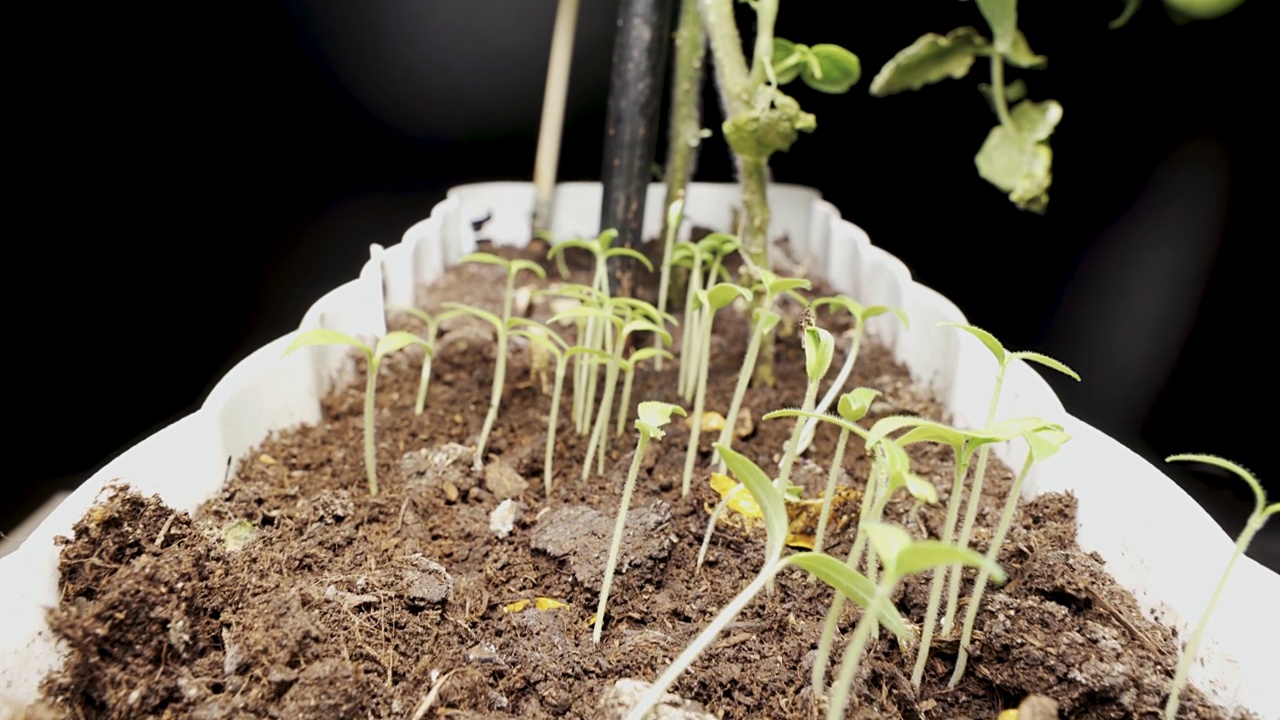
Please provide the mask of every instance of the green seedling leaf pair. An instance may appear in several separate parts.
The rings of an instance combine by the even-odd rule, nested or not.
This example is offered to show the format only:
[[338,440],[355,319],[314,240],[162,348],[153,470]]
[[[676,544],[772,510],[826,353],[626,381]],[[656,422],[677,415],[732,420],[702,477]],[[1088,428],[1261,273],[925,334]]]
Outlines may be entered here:
[[374,402],[378,371],[385,356],[411,345],[421,345],[429,357],[434,351],[430,344],[411,333],[400,331],[389,332],[378,340],[375,346],[371,347],[357,338],[338,331],[321,328],[301,333],[284,351],[285,356],[302,347],[318,345],[347,345],[359,349],[367,359],[366,386],[364,405],[364,454],[370,496],[376,496],[378,492],[375,432],[375,406]]
[[689,269],[686,292],[681,345],[681,362],[678,380],[678,392],[687,401],[692,401],[696,388],[699,369],[707,363],[700,340],[704,333],[702,326],[709,317],[703,305],[698,303],[698,293],[722,278],[729,279],[723,264],[724,259],[739,249],[740,245],[737,237],[724,233],[712,233],[695,243],[682,243],[673,250],[672,264]]
[[426,333],[420,338],[434,351],[425,353],[420,377],[420,381],[414,409],[415,415],[422,415],[425,409],[434,355],[435,344],[440,324],[451,317],[461,314],[457,311],[446,311],[433,316],[429,313],[416,307],[404,306],[395,306],[387,309],[408,313],[423,323],[426,328]]
[[544,281],[547,277],[541,266],[531,261],[521,259],[509,260],[490,253],[476,252],[460,258],[459,263],[474,263],[494,265],[504,268],[506,279],[501,318],[485,310],[456,303],[444,303],[443,307],[453,312],[469,314],[485,321],[494,327],[497,337],[496,362],[491,390],[490,402],[476,448],[474,464],[477,470],[481,467],[489,436],[497,417],[505,381],[508,341],[516,277],[522,271],[528,271]]
[[1062,105],[1052,100],[1037,102],[1022,100],[1010,110],[1008,105],[1025,95],[1025,85],[1014,91],[1004,82],[1005,63],[1021,68],[1043,68],[1047,63],[1045,58],[1033,52],[1024,35],[1018,30],[1016,0],[978,0],[976,4],[993,32],[993,40],[988,40],[971,27],[960,27],[944,36],[933,33],[925,34],[886,63],[872,81],[870,88],[872,96],[883,96],[920,88],[949,78],[958,79],[966,76],[978,56],[988,57],[991,68],[991,83],[983,88],[1000,123],[991,130],[975,157],[975,164],[980,176],[1004,192],[1019,209],[1042,213],[1046,210],[1052,177],[1052,151],[1047,141],[1063,116]]
[[[689,494],[694,464],[698,453],[709,371],[712,331],[715,314],[740,299],[750,303],[753,294],[748,290],[732,283],[719,283],[706,290],[699,290],[696,297],[702,316],[699,325],[702,337],[696,339],[700,348],[699,352],[700,362],[697,372],[693,415],[682,479],[682,496]],[[735,419],[727,419],[726,426],[731,428]]]
[[[796,292],[802,289],[807,290],[811,288],[810,280],[800,278],[790,278],[777,275],[765,268],[752,266],[751,270],[757,278],[750,288],[756,303],[752,316],[751,334],[726,417],[727,421],[716,444],[731,448],[733,439],[733,426],[741,409],[747,388],[756,370],[761,348],[766,338],[771,336],[782,317],[772,308],[777,298],[784,294],[795,298],[804,306],[808,302]],[[725,466],[717,453],[715,462],[719,472],[724,472]],[[771,385],[772,369],[770,365],[763,382]]]
[[1216,456],[1200,454],[1180,454],[1167,457],[1166,462],[1190,462],[1207,464],[1231,472],[1248,484],[1255,496],[1255,506],[1235,544],[1232,554],[1200,618],[1185,645],[1170,687],[1169,696],[1164,709],[1164,720],[1175,720],[1180,703],[1180,696],[1187,683],[1190,670],[1210,619],[1238,559],[1244,554],[1254,537],[1271,517],[1280,512],[1280,502],[1268,504],[1264,489],[1255,476],[1239,464]]
[[[813,411],[821,381],[829,370],[834,356],[834,339],[827,330],[811,325],[804,327],[803,342],[806,360],[806,373],[808,381],[801,411],[809,412]],[[805,419],[797,416],[792,433],[784,450],[776,483],[779,490],[788,487],[792,467],[800,445]]]
[[859,81],[861,74],[861,65],[857,56],[840,46],[831,44],[819,44],[811,47],[775,37],[773,43],[772,70],[778,85],[784,85],[798,78],[811,88],[824,93],[843,94]]
[[628,510],[647,443],[665,436],[664,428],[670,421],[673,414],[684,416],[686,411],[679,406],[653,401],[646,401],[639,404],[635,426],[639,432],[636,448],[624,487],[613,535],[594,623],[593,639],[596,644],[600,642],[607,603],[618,558]]
[[[854,317],[855,325],[850,331],[850,345],[845,361],[827,392],[816,406],[815,411],[819,414],[826,413],[843,391],[844,386],[851,374],[860,350],[860,345],[865,333],[866,320],[888,313],[896,316],[905,328],[909,328],[909,321],[904,312],[895,308],[881,305],[863,306],[847,296],[840,295],[815,300],[810,308],[829,307],[833,310],[840,309],[844,310]],[[819,419],[815,417],[807,421],[802,432],[797,452],[802,455],[811,444],[814,437]]]

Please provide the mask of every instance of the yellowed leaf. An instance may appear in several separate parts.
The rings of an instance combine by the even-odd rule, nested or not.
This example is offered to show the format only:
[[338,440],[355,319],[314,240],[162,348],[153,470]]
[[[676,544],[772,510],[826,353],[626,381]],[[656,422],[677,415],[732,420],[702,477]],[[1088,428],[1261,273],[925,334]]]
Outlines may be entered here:
[[568,603],[562,602],[554,599],[543,597],[538,597],[533,601],[537,610],[550,610],[570,607]]
[[526,609],[529,605],[531,601],[527,599],[522,599],[503,606],[503,613],[517,613]]

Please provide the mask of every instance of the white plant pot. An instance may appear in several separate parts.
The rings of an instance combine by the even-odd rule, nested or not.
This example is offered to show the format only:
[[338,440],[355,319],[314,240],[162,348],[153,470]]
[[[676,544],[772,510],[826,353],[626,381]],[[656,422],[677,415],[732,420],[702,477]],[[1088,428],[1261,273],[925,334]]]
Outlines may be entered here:
[[[107,483],[120,478],[146,494],[157,493],[176,510],[193,511],[222,487],[229,458],[240,459],[273,430],[320,420],[320,398],[341,374],[352,370],[345,347],[316,347],[281,358],[290,337],[281,337],[240,362],[214,388],[200,410],[151,436],[104,467],[54,510],[14,553],[0,560],[0,574],[7,586],[0,607],[0,695],[25,703],[35,699],[39,679],[61,662],[60,652],[45,624],[44,609],[58,602],[56,535],[67,535]],[[1062,424],[1074,438],[1059,455],[1034,470],[1026,492],[1069,491],[1078,498],[1079,545],[1104,557],[1107,568],[1152,617],[1185,631],[1201,614],[1234,544],[1196,503],[1158,469],[1097,430],[1068,414],[1040,375],[1021,363],[1009,370],[1002,396],[1001,416],[1037,415]],[[912,320],[909,332],[882,317],[871,321],[869,331],[891,346],[916,379],[933,387],[961,425],[969,418],[985,418],[996,365],[987,350],[954,330],[936,327],[940,321],[966,322],[959,310],[940,294],[913,281],[902,262],[871,244],[865,232],[845,220],[811,188],[780,185],[770,188],[771,237],[789,237],[791,254],[817,276],[865,304],[885,304],[902,308]],[[371,337],[384,332],[384,304],[410,304],[417,285],[431,282],[482,238],[513,246],[527,243],[534,195],[528,183],[498,182],[457,187],[393,248],[374,247],[358,278],[324,295],[305,314],[300,329],[326,327]],[[1280,577],[1247,558],[1239,562],[1217,609],[1190,678],[1217,702],[1280,720],[1280,698],[1271,664],[1280,645],[1280,626],[1271,621],[1280,593]],[[590,237],[598,232],[602,192],[599,183],[567,183],[557,187],[554,237]],[[694,184],[687,195],[687,217],[695,225],[727,229],[740,194],[734,185]],[[662,186],[653,185],[648,195],[645,234],[652,237],[660,226]],[[1026,449],[1013,442],[995,449],[1004,462],[1018,468]],[[478,232],[472,223],[489,216]]]

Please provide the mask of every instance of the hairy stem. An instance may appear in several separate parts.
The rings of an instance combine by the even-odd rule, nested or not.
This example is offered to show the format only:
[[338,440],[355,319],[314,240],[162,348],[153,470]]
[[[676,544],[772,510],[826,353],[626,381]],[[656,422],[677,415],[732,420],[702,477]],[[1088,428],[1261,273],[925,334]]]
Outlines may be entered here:
[[[911,680],[916,690],[920,687],[938,617],[945,581],[949,567],[944,565],[935,568],[931,582],[929,598],[919,646]],[[952,540],[963,488],[963,479],[967,471],[968,461],[960,459],[966,457],[962,447],[956,454],[956,465],[954,479],[941,541],[949,544]]]
[[368,483],[371,496],[376,496],[378,492],[375,432],[375,407],[374,403],[379,365],[370,357],[367,370],[366,392],[364,402],[364,452]]
[[[845,361],[832,384],[815,408],[815,412],[824,413],[836,402],[850,376],[860,349],[860,345],[863,334],[863,324],[859,319],[858,324],[853,333],[848,353]],[[798,454],[803,454],[811,444],[815,436],[818,422],[818,418],[809,418],[806,423],[801,437]]]
[[1007,102],[1004,78],[1004,61],[1000,53],[994,52],[990,56],[991,88],[993,102],[997,116],[1002,126],[1011,129],[1015,127],[1011,118]]
[[834,691],[828,707],[827,720],[843,720],[857,670],[874,625],[873,619],[878,618],[889,601],[892,585],[880,584],[858,623],[853,636],[843,655],[840,672],[833,687]]
[[637,446],[623,490],[618,516],[616,520],[600,596],[598,604],[593,632],[593,641],[598,644],[601,638],[605,613],[614,573],[616,569],[621,543],[625,528],[626,516],[648,439],[647,433],[640,431]]
[[566,371],[566,359],[562,356],[557,359],[554,387],[548,421],[547,440],[544,462],[544,483],[546,495],[550,499],[552,488],[554,450],[558,421],[559,408]]
[[708,306],[704,308],[705,326],[701,342],[701,360],[698,370],[693,412],[690,417],[691,426],[682,479],[682,497],[687,496],[690,490],[693,467],[698,453],[708,376],[710,342],[715,311]]
[[815,536],[813,552],[822,552],[823,544],[835,491],[845,452],[847,442],[850,432],[846,429],[841,429],[837,442],[825,491]]
[[[775,486],[782,492],[786,491],[804,423],[805,418],[797,416],[792,433],[789,439],[780,464],[779,473],[775,481]],[[812,412],[819,388],[820,379],[808,383],[802,407],[803,411]]]

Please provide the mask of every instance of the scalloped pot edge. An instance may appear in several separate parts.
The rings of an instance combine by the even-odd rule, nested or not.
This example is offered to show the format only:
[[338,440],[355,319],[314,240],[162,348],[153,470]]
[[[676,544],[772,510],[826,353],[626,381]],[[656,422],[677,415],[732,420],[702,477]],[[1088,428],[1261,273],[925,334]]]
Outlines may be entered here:
[[[23,702],[33,700],[39,679],[61,659],[44,621],[44,609],[57,603],[57,535],[66,535],[111,480],[125,480],[146,494],[157,493],[173,507],[190,512],[221,488],[230,460],[243,457],[271,431],[320,419],[319,399],[340,375],[354,371],[343,348],[319,346],[281,358],[290,336],[277,339],[239,363],[215,387],[199,411],[158,432],[109,463],[55,509],[15,552],[0,560],[0,574],[8,587],[0,608],[0,696]],[[1038,373],[1020,363],[1010,368],[1002,396],[1001,416],[1037,415],[1064,425],[1073,438],[1058,455],[1034,470],[1027,492],[1070,491],[1079,499],[1079,546],[1102,555],[1109,570],[1152,617],[1183,629],[1200,616],[1234,544],[1196,503],[1158,469],[1107,436],[1069,415]],[[865,234],[810,188],[775,184],[769,191],[773,213],[770,237],[790,239],[783,253],[805,270],[865,304],[886,304],[904,309],[912,321],[908,331],[882,317],[872,320],[868,330],[890,345],[918,381],[929,384],[961,422],[984,417],[996,370],[990,354],[979,342],[937,323],[966,321],[951,301],[912,280],[904,263],[873,245]],[[410,304],[416,285],[431,282],[482,238],[513,246],[527,243],[534,196],[529,183],[501,182],[458,186],[392,248],[374,246],[358,278],[327,293],[304,315],[301,330],[325,327],[370,337],[385,332],[383,303]],[[1191,681],[1226,706],[1242,706],[1266,718],[1280,718],[1280,697],[1269,665],[1280,642],[1280,625],[1267,622],[1280,595],[1280,577],[1245,557],[1238,564],[1217,608]],[[602,193],[599,183],[566,183],[557,187],[554,237],[591,237],[598,232]],[[739,193],[736,184],[693,184],[686,199],[687,225],[730,228]],[[653,184],[648,195],[644,232],[651,237],[660,226],[663,187]],[[1020,466],[1026,448],[1010,442],[995,450],[1010,466]]]

